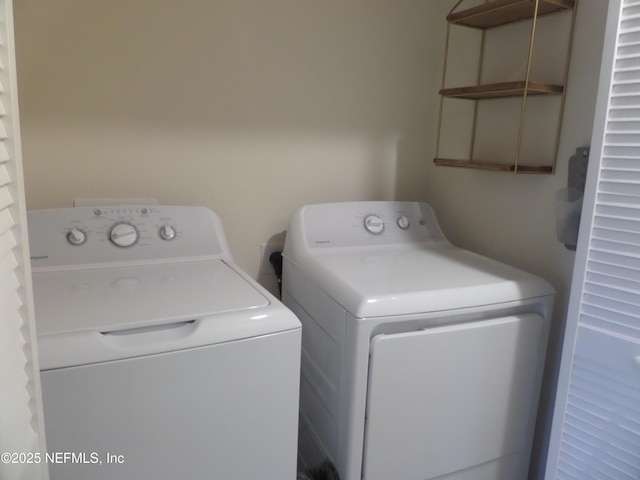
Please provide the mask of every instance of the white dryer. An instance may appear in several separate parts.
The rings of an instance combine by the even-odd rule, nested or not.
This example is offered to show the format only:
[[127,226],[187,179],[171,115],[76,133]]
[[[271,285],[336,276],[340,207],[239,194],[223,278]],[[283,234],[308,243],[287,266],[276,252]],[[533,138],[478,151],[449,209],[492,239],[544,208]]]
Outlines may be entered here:
[[526,480],[554,293],[548,282],[519,270],[451,245],[444,237],[428,204],[389,201],[306,205],[291,216],[284,249],[283,302],[297,314],[303,325],[299,453],[302,464],[314,465],[327,457],[336,464],[342,480],[445,480]]
[[32,258],[36,317],[47,445],[47,460],[52,480],[135,480],[295,478],[299,382],[300,324],[294,315],[234,264],[218,217],[207,208],[161,206],[107,207],[42,210],[27,213]]

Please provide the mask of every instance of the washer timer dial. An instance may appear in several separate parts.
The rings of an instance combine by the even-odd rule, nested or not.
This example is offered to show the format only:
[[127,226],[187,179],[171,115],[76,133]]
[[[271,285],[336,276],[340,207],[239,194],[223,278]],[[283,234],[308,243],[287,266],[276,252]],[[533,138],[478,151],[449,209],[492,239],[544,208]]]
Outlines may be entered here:
[[137,242],[138,238],[138,232],[134,226],[128,223],[118,223],[112,227],[109,236],[110,240],[118,247],[129,247],[133,245]]

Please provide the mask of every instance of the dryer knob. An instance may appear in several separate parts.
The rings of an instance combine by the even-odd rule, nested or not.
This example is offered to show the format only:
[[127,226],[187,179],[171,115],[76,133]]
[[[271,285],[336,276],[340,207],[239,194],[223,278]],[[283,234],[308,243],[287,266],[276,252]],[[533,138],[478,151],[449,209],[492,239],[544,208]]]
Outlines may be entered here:
[[397,219],[397,223],[398,227],[404,230],[408,229],[410,226],[410,222],[407,216],[406,215],[402,215]]
[[364,226],[367,231],[373,234],[379,234],[383,232],[384,228],[384,220],[377,215],[372,214],[365,217],[364,222]]
[[133,245],[137,242],[138,238],[138,233],[136,229],[133,225],[126,223],[118,223],[111,228],[110,235],[110,239],[116,246],[121,247],[129,247]]

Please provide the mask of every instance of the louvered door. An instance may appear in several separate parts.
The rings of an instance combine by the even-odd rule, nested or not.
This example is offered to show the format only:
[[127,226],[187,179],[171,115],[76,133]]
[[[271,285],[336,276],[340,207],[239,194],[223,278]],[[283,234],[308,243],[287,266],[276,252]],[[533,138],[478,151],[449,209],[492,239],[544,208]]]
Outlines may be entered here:
[[565,340],[545,479],[600,480],[640,480],[640,0],[611,0],[593,138],[586,195],[565,335]]
[[33,480],[47,478],[44,450],[41,403],[30,286],[30,274],[27,245],[25,204],[22,183],[21,161],[13,36],[12,1],[0,0],[0,480]]

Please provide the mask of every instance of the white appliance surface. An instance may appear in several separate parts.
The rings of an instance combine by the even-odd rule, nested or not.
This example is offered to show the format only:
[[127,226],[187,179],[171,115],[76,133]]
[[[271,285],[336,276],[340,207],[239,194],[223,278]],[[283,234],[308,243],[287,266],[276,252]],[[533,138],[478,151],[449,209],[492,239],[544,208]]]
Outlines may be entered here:
[[520,270],[456,247],[443,241],[399,248],[364,249],[350,248],[345,251],[319,254],[309,259],[306,264],[314,281],[353,315],[364,318],[391,315],[401,315],[422,312],[431,312],[507,302],[521,296],[528,298],[547,295],[551,292],[547,283]]
[[334,461],[343,480],[377,479],[420,480],[526,480],[554,291],[547,282],[531,274],[450,245],[440,230],[430,206],[420,202],[351,202],[306,206],[293,213],[289,223],[284,252],[283,302],[295,312],[303,325],[299,450],[299,463],[312,466],[326,456]]
[[35,306],[48,451],[59,457],[49,465],[52,480],[215,478],[257,478],[265,473],[272,478],[295,478],[295,463],[300,344],[300,323],[292,313],[234,264],[219,218],[207,208],[166,206],[108,206],[44,210],[27,212],[33,270]]
[[35,274],[35,284],[43,319],[39,326],[39,335],[48,335],[87,331],[108,332],[186,320],[192,320],[223,313],[264,307],[269,305],[269,301],[237,272],[221,260],[187,263],[183,262],[163,265],[148,265],[60,272],[54,275],[46,274]]
[[[432,478],[481,465],[488,460],[516,454],[526,446],[530,410],[535,400],[533,384],[539,359],[538,352],[544,325],[543,317],[535,314],[525,314],[460,325],[451,325],[392,335],[376,335],[371,342],[371,359],[368,396],[368,415],[370,419],[365,434],[364,476],[369,480],[384,480],[396,477],[396,471],[408,478]],[[390,444],[389,439],[404,439],[396,445]],[[445,439],[456,438],[455,444]]]
[[[294,213],[287,235],[289,240],[284,253],[289,261],[300,266],[315,283],[356,317],[370,317],[428,312],[508,302],[516,298],[531,298],[552,294],[553,290],[546,281],[510,266],[453,246],[444,237],[429,205],[406,202],[356,202],[347,204],[326,204],[306,206]],[[365,219],[373,215],[383,220],[384,228],[380,233],[372,233],[365,228]],[[407,226],[401,229],[398,223],[400,218],[407,218]],[[324,225],[330,233],[324,232]]]

